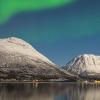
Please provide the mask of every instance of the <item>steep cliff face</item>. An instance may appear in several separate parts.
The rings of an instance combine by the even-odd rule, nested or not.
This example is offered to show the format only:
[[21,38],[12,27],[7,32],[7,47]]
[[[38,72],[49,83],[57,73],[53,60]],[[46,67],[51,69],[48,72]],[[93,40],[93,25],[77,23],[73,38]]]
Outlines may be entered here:
[[81,55],[73,59],[67,64],[66,65],[64,68],[65,69],[69,72],[74,74],[77,75],[82,76],[80,77],[94,78],[100,78],[100,56],[93,55],[89,54],[83,54],[85,55]]
[[58,78],[63,76],[70,77],[70,74],[68,75],[59,69],[59,67],[58,69],[56,65],[47,58],[40,53],[29,44],[26,42],[24,40],[12,37],[11,38],[1,39],[0,40],[0,79],[16,79],[21,80],[28,79],[26,80],[35,79],[47,79]]

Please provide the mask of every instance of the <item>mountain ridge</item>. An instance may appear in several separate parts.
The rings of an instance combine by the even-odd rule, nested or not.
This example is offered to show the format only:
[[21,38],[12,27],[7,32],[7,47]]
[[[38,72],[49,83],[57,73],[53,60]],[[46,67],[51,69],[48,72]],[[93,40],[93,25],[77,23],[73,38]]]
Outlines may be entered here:
[[46,80],[44,79],[50,79],[63,78],[67,78],[71,79],[75,77],[75,76],[72,75],[58,68],[56,64],[55,64],[46,57],[40,53],[35,49],[28,43],[21,39],[13,37],[9,37],[11,38],[0,39],[0,79],[10,79],[25,80],[42,79]]
[[66,70],[70,73],[75,74],[73,75],[78,75],[82,77],[100,77],[100,56],[95,55],[91,54],[82,54],[84,55],[80,55],[74,58],[65,65],[64,68]]

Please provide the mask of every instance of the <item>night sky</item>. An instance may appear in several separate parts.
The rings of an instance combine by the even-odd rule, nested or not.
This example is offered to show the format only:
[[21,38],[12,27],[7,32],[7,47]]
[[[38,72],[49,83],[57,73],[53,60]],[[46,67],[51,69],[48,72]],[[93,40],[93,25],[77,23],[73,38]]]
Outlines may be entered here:
[[70,59],[78,55],[86,53],[100,55],[100,0],[0,0],[0,38],[11,37],[18,37],[23,39],[32,44],[34,48],[35,48],[40,52],[46,56],[51,60],[57,64],[62,65],[66,64]]

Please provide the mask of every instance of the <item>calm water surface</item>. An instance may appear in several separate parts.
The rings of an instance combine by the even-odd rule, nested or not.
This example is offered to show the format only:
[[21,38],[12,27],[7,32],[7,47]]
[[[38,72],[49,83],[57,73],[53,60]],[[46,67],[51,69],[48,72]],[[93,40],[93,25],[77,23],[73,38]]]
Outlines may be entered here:
[[18,84],[12,83],[13,84],[9,83],[3,83],[1,84],[0,82],[0,100],[100,100],[100,86],[83,86],[78,84],[72,83],[62,83],[58,82],[60,83],[44,83],[34,84],[36,85],[27,83],[21,84],[23,83]]

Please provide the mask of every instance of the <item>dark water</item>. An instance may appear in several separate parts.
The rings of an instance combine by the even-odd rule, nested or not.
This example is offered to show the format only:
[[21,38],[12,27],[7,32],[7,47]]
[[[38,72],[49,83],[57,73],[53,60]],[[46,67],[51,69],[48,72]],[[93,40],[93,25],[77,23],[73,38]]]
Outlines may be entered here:
[[6,84],[1,84],[0,82],[0,100],[100,100],[100,86],[82,86],[78,84],[66,83],[44,83],[34,84],[36,85],[32,84],[26,84],[28,83],[20,84],[22,83],[18,84],[13,84],[15,83],[11,84],[12,83]]

